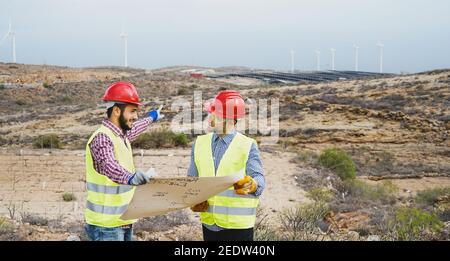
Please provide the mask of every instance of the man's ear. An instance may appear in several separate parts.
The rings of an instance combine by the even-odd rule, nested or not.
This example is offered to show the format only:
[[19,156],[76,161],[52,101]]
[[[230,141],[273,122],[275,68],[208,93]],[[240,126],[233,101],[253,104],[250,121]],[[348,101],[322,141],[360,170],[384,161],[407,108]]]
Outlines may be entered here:
[[114,106],[113,109],[113,115],[118,116],[116,117],[120,117],[121,111],[121,110],[118,106]]

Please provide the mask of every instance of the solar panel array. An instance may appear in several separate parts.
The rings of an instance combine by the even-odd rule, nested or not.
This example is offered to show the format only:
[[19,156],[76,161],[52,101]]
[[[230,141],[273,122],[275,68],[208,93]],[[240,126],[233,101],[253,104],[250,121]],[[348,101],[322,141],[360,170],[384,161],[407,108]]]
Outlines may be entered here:
[[347,80],[367,78],[379,78],[390,77],[394,76],[393,74],[375,73],[371,72],[351,71],[316,71],[312,72],[287,73],[283,72],[252,72],[230,73],[212,76],[207,77],[213,78],[232,77],[236,77],[251,78],[261,80],[269,83],[286,82],[296,83],[301,82],[319,82],[332,81]]

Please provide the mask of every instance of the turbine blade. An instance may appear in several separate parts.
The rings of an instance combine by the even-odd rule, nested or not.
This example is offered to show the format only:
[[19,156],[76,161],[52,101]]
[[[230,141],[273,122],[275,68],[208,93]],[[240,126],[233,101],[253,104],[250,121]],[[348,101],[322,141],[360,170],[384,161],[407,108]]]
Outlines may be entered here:
[[6,33],[0,41],[0,47],[9,35],[9,33],[10,32]]

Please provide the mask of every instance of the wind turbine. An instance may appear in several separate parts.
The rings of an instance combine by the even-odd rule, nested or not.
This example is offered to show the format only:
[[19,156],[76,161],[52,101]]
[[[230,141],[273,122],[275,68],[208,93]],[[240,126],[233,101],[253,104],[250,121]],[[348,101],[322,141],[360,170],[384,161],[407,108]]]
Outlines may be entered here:
[[353,47],[355,51],[355,71],[358,71],[359,70],[358,66],[359,52],[359,45],[358,47],[355,43],[353,46]]
[[128,67],[128,57],[127,38],[128,36],[124,29],[124,26],[122,26],[122,34],[121,32],[120,36],[124,41],[124,66],[127,67]]
[[379,68],[381,74],[382,72],[383,74],[383,56],[384,44],[383,44],[380,42],[378,42],[377,46],[379,47],[380,53],[380,59],[379,61],[380,65],[379,63],[380,69]]
[[12,31],[12,24],[10,19],[9,24],[8,30],[7,32],[2,38],[0,41],[0,46],[2,45],[5,40],[9,37],[13,38],[12,39],[12,55],[13,63],[16,63],[16,48],[15,35],[16,35],[14,31]]
[[318,50],[316,50],[315,53],[316,53],[317,65],[317,71],[320,71],[320,56],[321,52]]
[[291,73],[294,73],[294,61],[295,51],[291,50],[290,52],[291,58]]
[[331,53],[331,70],[333,70],[334,72],[335,68],[335,57],[336,49],[332,48],[330,49]]

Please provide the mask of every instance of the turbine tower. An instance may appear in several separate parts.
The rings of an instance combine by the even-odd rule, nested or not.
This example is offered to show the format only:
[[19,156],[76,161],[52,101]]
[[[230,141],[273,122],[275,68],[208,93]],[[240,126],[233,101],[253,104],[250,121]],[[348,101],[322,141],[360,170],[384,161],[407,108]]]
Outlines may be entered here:
[[355,51],[355,71],[358,71],[359,69],[358,63],[359,61],[358,62],[359,56],[359,45],[358,47],[355,43],[353,46],[353,47]]
[[124,29],[124,26],[122,26],[122,34],[121,32],[120,37],[123,39],[124,43],[124,66],[127,67],[128,67],[128,53],[127,40],[128,36]]
[[379,71],[381,73],[383,73],[383,58],[384,44],[383,44],[380,42],[379,41],[377,45],[379,48],[380,52],[379,56],[380,54],[379,63],[380,63],[379,66],[380,66]]
[[333,70],[334,72],[335,68],[335,59],[336,49],[332,48],[330,49],[331,53],[331,70]]
[[291,73],[294,73],[294,68],[295,70],[294,65],[295,51],[291,50],[290,52],[291,60]]
[[7,32],[2,38],[0,41],[0,46],[2,45],[5,40],[9,37],[11,37],[12,41],[12,62],[15,63],[16,63],[16,46],[15,35],[16,35],[14,31],[12,31],[12,24],[10,19],[9,24],[8,30]]
[[318,50],[316,50],[315,53],[316,53],[317,65],[317,71],[320,71],[320,56],[321,52]]

